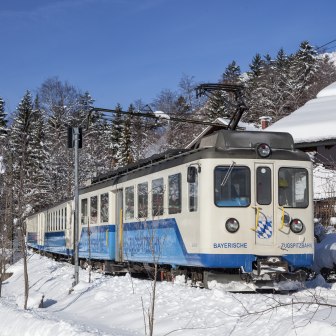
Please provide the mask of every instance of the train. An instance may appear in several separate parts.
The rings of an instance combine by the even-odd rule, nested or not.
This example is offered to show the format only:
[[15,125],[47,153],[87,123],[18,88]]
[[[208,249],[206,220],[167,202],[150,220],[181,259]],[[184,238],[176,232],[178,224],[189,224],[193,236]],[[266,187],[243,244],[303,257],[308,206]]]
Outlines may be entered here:
[[[251,283],[260,288],[289,280],[304,280],[314,258],[314,237],[312,163],[307,153],[295,149],[292,136],[288,133],[260,131],[235,131],[222,129],[201,138],[192,148],[172,150],[93,178],[90,183],[79,190],[78,250],[81,263],[90,262],[107,273],[136,272],[157,266],[160,277],[167,280],[183,274],[187,280],[205,287],[213,280],[225,283],[236,281]],[[26,233],[27,245],[33,249],[60,257],[72,258],[74,254],[74,200],[70,199],[26,218]]]

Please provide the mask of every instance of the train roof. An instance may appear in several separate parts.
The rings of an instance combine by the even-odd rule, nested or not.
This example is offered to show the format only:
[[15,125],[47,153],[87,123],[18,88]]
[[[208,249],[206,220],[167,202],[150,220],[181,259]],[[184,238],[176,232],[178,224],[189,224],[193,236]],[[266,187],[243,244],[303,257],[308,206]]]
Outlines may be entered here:
[[197,143],[196,148],[206,148],[213,147],[224,150],[229,149],[249,149],[254,148],[256,144],[264,143],[268,144],[272,148],[277,149],[290,150],[294,150],[294,142],[292,137],[289,133],[281,132],[269,132],[247,131],[239,131],[221,130],[200,139],[198,145]]
[[175,166],[185,164],[202,159],[210,158],[235,158],[260,159],[255,149],[257,144],[266,143],[272,148],[272,155],[266,159],[277,160],[310,161],[309,156],[305,153],[294,148],[294,144],[292,136],[288,133],[246,131],[241,132],[226,130],[221,130],[203,138],[202,138],[195,149],[177,149],[154,155],[148,158],[96,177],[92,179],[91,185],[81,188],[81,193],[130,180],[139,177],[174,167]]

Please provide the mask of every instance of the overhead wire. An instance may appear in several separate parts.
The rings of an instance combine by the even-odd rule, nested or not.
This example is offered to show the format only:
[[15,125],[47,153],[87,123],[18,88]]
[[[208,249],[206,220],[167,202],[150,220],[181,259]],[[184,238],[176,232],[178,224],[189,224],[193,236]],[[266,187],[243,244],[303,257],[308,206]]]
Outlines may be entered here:
[[[183,118],[179,117],[175,117],[170,115],[166,118],[155,115],[155,113],[132,112],[120,111],[96,107],[92,109],[90,113],[93,112],[98,112],[109,113],[118,114],[118,113],[126,115],[131,115],[135,117],[139,117],[148,118],[154,119],[158,121],[167,121],[180,122],[196,124],[207,126],[218,126],[224,128],[228,127],[227,126],[223,124],[216,122],[211,122],[194,119]],[[114,119],[112,118],[110,119],[106,118],[106,120],[111,121]]]
[[332,43],[336,42],[336,39],[333,40],[328,42],[318,47],[316,47],[316,50],[322,49],[324,47]]

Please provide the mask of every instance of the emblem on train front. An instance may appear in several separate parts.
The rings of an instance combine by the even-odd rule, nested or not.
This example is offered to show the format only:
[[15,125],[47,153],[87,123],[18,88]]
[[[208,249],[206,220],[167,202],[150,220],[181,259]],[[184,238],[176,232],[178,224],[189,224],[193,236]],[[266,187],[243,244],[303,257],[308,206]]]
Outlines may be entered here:
[[270,218],[265,218],[265,217],[263,218],[258,220],[258,226],[256,231],[257,235],[258,238],[263,239],[268,239],[272,237],[273,232],[272,223],[272,219]]

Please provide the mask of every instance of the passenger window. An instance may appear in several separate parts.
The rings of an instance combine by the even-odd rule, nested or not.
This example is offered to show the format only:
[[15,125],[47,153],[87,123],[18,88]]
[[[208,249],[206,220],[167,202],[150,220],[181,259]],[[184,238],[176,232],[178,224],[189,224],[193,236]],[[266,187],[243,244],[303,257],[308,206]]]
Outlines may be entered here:
[[109,194],[107,193],[105,193],[100,195],[100,221],[103,223],[107,223],[109,218]]
[[97,203],[98,199],[97,196],[92,196],[90,199],[90,224],[97,224],[97,217],[98,213],[97,208]]
[[87,225],[88,223],[88,199],[82,199],[81,202],[81,224],[83,225]]
[[278,201],[280,206],[291,208],[305,208],[309,205],[308,187],[308,173],[306,169],[302,168],[289,168],[285,167],[279,169],[278,182]]
[[152,214],[154,217],[163,215],[164,201],[164,191],[163,178],[161,178],[152,181]]
[[147,218],[148,216],[148,183],[146,182],[138,185],[138,217],[141,218]]
[[169,191],[168,195],[169,201],[168,206],[169,204],[168,210],[169,214],[172,214],[181,213],[181,175],[180,173],[178,174],[172,175],[168,177],[168,183]]
[[272,173],[270,168],[268,167],[258,167],[256,173],[257,196],[257,203],[261,205],[267,205],[271,204],[272,200]]
[[61,229],[61,209],[59,209],[57,214],[58,216],[57,225],[58,223],[57,230],[59,230]]
[[198,174],[197,170],[195,171],[194,180],[196,182],[190,183],[188,185],[189,211],[192,212],[196,212],[198,208]]
[[250,171],[248,167],[237,167],[227,166],[225,167],[216,167],[215,172],[215,204],[220,207],[245,207],[249,206],[250,202]]
[[64,211],[62,207],[61,212],[61,229],[64,230]]
[[125,217],[126,221],[128,219],[134,218],[134,186],[125,188]]

